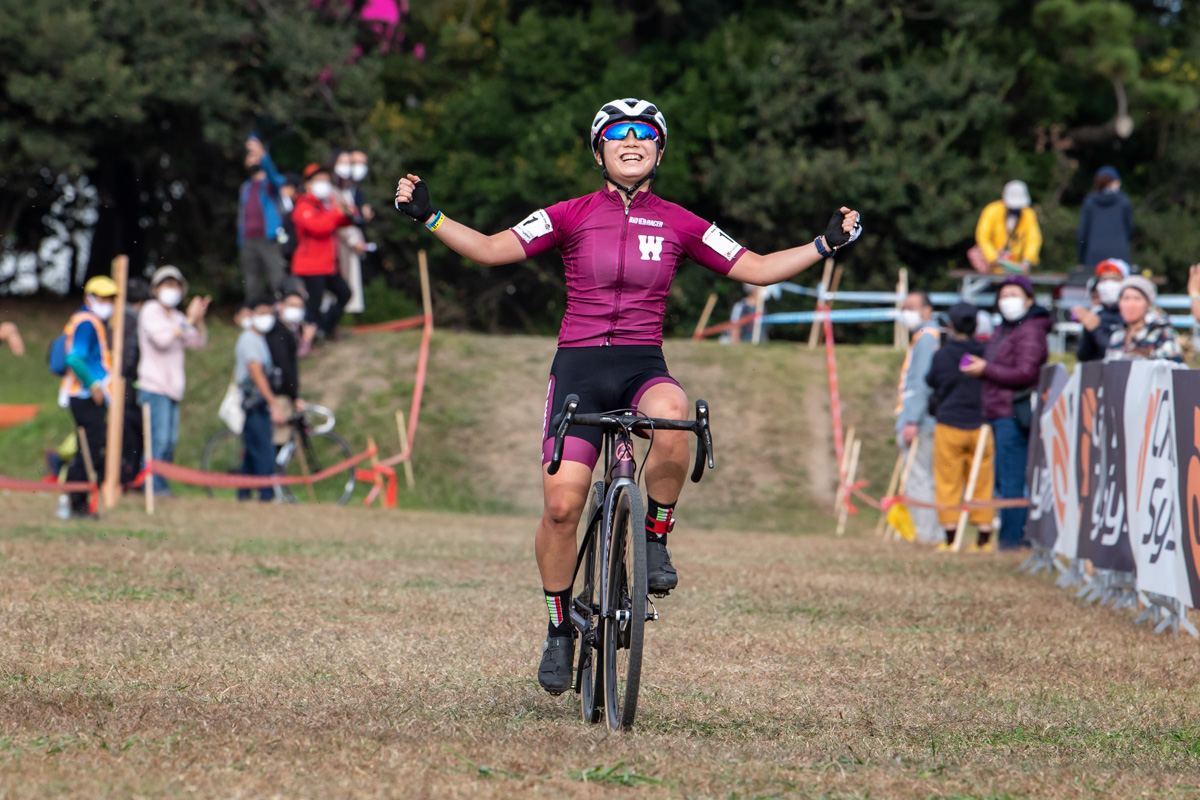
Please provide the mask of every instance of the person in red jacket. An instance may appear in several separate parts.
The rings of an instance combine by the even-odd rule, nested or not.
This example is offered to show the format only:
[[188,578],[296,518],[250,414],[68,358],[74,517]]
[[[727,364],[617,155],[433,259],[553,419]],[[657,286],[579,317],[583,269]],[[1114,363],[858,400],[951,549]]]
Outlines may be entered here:
[[[305,192],[296,198],[292,218],[298,243],[292,258],[292,273],[303,280],[308,294],[306,314],[307,319],[317,324],[319,335],[332,338],[351,294],[350,288],[339,273],[336,255],[336,232],[338,228],[352,224],[352,219],[339,196],[334,192],[329,171],[315,162],[304,169]],[[326,290],[336,297],[335,303],[324,314],[320,312]]]

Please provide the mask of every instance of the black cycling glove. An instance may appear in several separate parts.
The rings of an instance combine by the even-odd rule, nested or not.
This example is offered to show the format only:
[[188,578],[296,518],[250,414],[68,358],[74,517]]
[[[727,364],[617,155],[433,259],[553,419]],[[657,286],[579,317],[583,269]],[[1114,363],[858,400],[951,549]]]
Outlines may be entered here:
[[402,203],[397,199],[394,206],[401,212],[419,222],[424,224],[438,212],[432,207],[428,187],[422,179],[415,184],[411,201],[407,203]]
[[861,222],[856,222],[852,231],[848,234],[841,228],[846,214],[839,211],[835,211],[824,234],[825,241],[831,248],[837,248],[855,241],[860,235],[862,231]]

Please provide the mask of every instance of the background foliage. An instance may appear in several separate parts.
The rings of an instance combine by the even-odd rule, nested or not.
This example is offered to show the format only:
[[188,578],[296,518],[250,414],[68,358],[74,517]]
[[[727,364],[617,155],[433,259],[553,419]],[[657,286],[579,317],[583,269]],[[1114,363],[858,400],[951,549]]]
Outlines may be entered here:
[[[1119,168],[1136,213],[1135,261],[1180,285],[1186,265],[1200,257],[1197,196],[1190,179],[1200,168],[1200,15],[1179,0],[835,0],[689,1],[447,0],[413,3],[401,46],[385,53],[352,20],[352,4],[315,9],[309,1],[48,0],[35,4],[0,3],[0,57],[7,66],[0,98],[0,220],[11,248],[37,243],[51,205],[63,196],[58,176],[86,175],[105,197],[90,269],[100,271],[117,248],[131,251],[136,265],[178,262],[215,289],[237,294],[234,225],[242,137],[252,129],[261,132],[285,168],[294,169],[347,143],[365,146],[373,157],[369,191],[384,214],[373,228],[382,255],[370,268],[391,286],[411,292],[416,248],[429,245],[443,320],[485,330],[552,331],[564,307],[561,263],[553,256],[492,271],[470,266],[387,209],[394,182],[406,170],[428,178],[435,202],[453,216],[488,232],[512,224],[536,208],[599,186],[584,132],[597,107],[612,96],[651,96],[666,112],[671,134],[656,191],[713,220],[754,250],[765,251],[810,241],[838,203],[863,209],[867,232],[846,262],[854,288],[890,286],[900,265],[928,286],[964,262],[978,213],[1010,177],[1029,182],[1046,237],[1042,266],[1059,270],[1073,265],[1076,216],[1096,168],[1109,163]],[[668,325],[691,323],[714,284],[732,297],[741,290],[693,267],[681,272],[668,313]],[[1115,133],[1122,93],[1135,126],[1129,139]]]

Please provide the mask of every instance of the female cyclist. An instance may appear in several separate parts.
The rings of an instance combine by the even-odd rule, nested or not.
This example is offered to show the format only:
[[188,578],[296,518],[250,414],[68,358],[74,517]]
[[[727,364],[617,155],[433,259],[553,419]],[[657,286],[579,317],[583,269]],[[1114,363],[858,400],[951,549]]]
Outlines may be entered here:
[[[593,155],[606,183],[600,191],[538,210],[509,230],[488,236],[454,221],[432,206],[426,183],[411,173],[398,182],[395,208],[420,222],[456,253],[487,267],[517,262],[556,247],[562,252],[568,288],[567,305],[550,374],[543,432],[544,508],[534,542],[550,619],[538,676],[542,688],[555,695],[571,688],[575,633],[568,613],[575,560],[577,524],[586,502],[602,436],[600,428],[577,428],[566,438],[562,467],[553,477],[545,472],[555,435],[548,422],[568,394],[578,394],[580,414],[634,407],[652,417],[683,419],[689,414],[688,397],[667,370],[662,351],[662,324],[667,295],[676,270],[686,257],[736,281],[764,286],[788,279],[860,236],[859,214],[844,207],[835,212],[824,235],[803,246],[762,256],[746,250],[722,231],[679,206],[658,198],[650,189],[665,148],[668,128],[662,113],[650,102],[629,97],[605,104],[596,115],[589,130]],[[663,594],[677,586],[677,575],[665,543],[689,461],[687,432],[659,431],[644,467],[647,496],[647,571],[650,592]]]

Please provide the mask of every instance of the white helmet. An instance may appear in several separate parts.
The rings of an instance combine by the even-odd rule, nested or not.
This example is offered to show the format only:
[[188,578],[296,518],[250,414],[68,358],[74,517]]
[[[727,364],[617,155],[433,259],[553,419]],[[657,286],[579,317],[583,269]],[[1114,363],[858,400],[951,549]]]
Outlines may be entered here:
[[603,106],[597,113],[592,123],[590,140],[593,153],[598,152],[599,139],[602,131],[611,124],[624,121],[636,121],[650,124],[658,130],[660,135],[659,150],[664,150],[667,136],[667,126],[664,118],[655,105],[647,101],[634,98],[612,100]]

